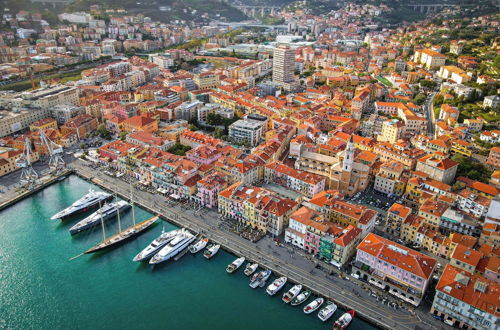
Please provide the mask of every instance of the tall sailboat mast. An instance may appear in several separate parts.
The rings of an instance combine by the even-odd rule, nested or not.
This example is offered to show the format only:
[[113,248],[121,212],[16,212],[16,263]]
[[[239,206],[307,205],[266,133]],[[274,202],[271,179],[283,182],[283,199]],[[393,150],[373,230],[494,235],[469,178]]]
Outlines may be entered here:
[[118,201],[116,193],[115,194],[115,208],[117,212],[118,228],[120,233],[122,231],[121,224],[120,211],[118,205]]
[[137,224],[136,223],[135,216],[135,212],[133,198],[133,194],[132,185],[130,182],[130,191],[131,195],[130,200],[131,204],[132,214],[133,225]]
[[101,202],[99,202],[99,209],[98,211],[100,215],[101,224],[103,237],[103,241],[107,240],[106,239],[106,236],[104,223],[102,213],[101,206]]

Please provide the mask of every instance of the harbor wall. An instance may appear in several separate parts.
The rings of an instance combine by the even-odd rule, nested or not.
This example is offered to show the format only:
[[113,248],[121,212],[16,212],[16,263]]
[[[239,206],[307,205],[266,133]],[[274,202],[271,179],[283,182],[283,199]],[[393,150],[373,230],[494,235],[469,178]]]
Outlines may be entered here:
[[6,197],[0,201],[0,211],[28,197],[37,192],[42,190],[56,182],[62,177],[67,176],[73,173],[73,169],[67,169],[56,175],[52,175],[54,174],[43,176],[38,179],[38,183],[33,189],[19,188],[19,190],[5,193]]

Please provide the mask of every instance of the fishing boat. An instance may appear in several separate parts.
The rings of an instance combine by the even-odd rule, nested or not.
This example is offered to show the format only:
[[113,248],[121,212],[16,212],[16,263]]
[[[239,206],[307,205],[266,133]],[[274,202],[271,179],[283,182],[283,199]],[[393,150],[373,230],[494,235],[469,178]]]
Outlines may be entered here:
[[250,282],[249,286],[252,288],[257,288],[262,282],[265,283],[270,276],[271,275],[271,271],[269,270],[263,270],[259,272],[254,274],[251,279]]
[[275,295],[277,292],[281,290],[286,283],[288,278],[283,276],[275,280],[267,287],[266,292],[271,296]]
[[303,308],[304,313],[306,314],[310,314],[317,310],[323,303],[324,302],[324,298],[317,298],[315,299]]
[[346,329],[352,321],[354,317],[355,313],[355,311],[354,310],[350,310],[342,315],[334,324],[334,325],[333,329],[337,329],[342,330]]
[[290,303],[293,299],[295,299],[302,289],[302,285],[300,284],[298,284],[294,286],[283,295],[282,301],[286,303]]
[[220,245],[218,244],[213,244],[206,249],[204,253],[204,257],[207,259],[211,259],[219,250],[220,249]]
[[244,271],[244,273],[246,276],[250,276],[251,275],[257,270],[258,266],[258,264],[257,263],[253,263],[253,264],[249,262],[249,264],[248,262]]
[[259,285],[259,287],[264,287],[266,284],[266,282],[271,275],[272,274],[271,270],[267,270],[264,275],[261,279]]
[[89,188],[89,192],[81,198],[76,201],[70,206],[52,216],[51,220],[61,219],[62,220],[70,216],[80,213],[88,211],[100,206],[100,204],[113,199],[113,196],[110,194],[105,192],[95,191]]
[[196,236],[192,234],[188,231],[184,229],[182,229],[180,234],[179,234],[172,240],[150,259],[149,264],[157,264],[169,260],[177,255],[189,246],[196,238]]
[[110,220],[115,217],[118,211],[124,211],[130,208],[130,204],[125,201],[121,200],[115,202],[107,203],[96,211],[70,228],[68,232],[73,235],[93,227],[99,224],[102,217],[102,221]]
[[228,273],[232,273],[235,271],[244,263],[245,259],[244,257],[240,257],[232,262],[232,263],[227,266],[226,271]]
[[132,261],[143,261],[150,258],[162,248],[175,238],[175,237],[181,233],[181,229],[178,229],[167,232],[162,231],[161,235],[154,240],[145,248],[134,257]]
[[298,296],[291,301],[291,306],[297,306],[301,304],[307,300],[311,294],[312,292],[309,290],[305,290],[303,291],[297,295]]
[[189,251],[193,254],[194,254],[200,251],[205,248],[208,243],[208,238],[204,238],[202,239],[201,239],[197,242],[189,247]]
[[328,320],[335,312],[337,309],[337,305],[332,302],[328,302],[326,306],[321,309],[318,314],[318,318],[322,321],[324,322]]

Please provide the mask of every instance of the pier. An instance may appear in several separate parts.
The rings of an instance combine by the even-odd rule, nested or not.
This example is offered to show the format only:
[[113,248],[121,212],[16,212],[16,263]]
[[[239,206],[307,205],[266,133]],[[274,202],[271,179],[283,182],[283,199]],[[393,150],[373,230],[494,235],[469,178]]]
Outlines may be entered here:
[[39,178],[37,183],[31,190],[26,187],[21,187],[17,188],[15,192],[6,192],[0,200],[0,211],[30,196],[35,193],[44,189],[54,183],[58,182],[59,179],[65,176],[67,176],[73,173],[73,170],[68,168],[57,174],[48,174]]
[[[160,215],[162,219],[205,237],[218,244],[225,250],[238,256],[244,256],[248,262],[258,263],[261,267],[272,270],[277,276],[286,276],[291,283],[300,283],[318,295],[333,301],[340,307],[347,310],[352,309],[356,311],[356,316],[384,329],[412,329],[418,324],[426,324],[428,329],[438,329],[408,312],[393,313],[383,310],[382,306],[362,298],[351,291],[347,285],[339,285],[331,281],[324,273],[314,269],[308,270],[274,255],[280,254],[275,251],[271,252],[264,248],[232,233],[223,230],[204,218],[191,215],[187,212],[166,205],[164,196],[159,196],[136,190],[134,194],[134,202],[138,205],[152,213]],[[79,161],[72,163],[76,175],[126,199],[130,197],[129,184],[115,179],[108,178],[98,171],[90,169]],[[359,286],[361,282],[354,284]]]

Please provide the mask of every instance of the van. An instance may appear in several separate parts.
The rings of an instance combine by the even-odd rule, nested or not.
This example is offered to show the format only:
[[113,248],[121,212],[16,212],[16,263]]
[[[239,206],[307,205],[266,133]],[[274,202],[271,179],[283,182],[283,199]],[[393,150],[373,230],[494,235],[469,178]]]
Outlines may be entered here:
[[352,273],[351,276],[356,279],[359,279],[360,278],[358,274]]

